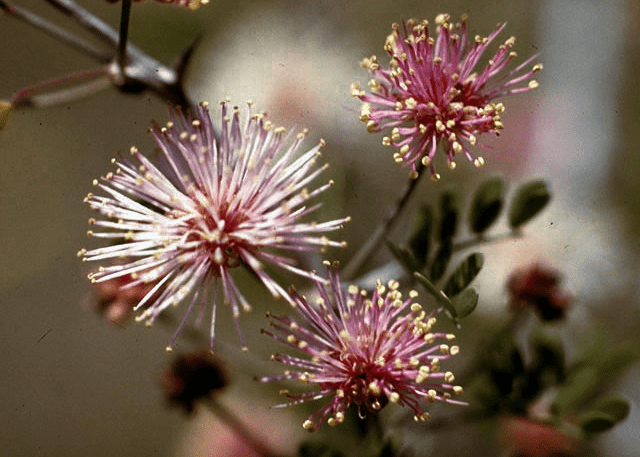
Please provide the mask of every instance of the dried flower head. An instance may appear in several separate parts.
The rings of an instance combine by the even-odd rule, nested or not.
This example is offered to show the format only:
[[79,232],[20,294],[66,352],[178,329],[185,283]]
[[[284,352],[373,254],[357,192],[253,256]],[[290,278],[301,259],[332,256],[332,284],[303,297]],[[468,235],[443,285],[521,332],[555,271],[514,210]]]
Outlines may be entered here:
[[384,47],[391,58],[388,69],[383,69],[375,56],[363,60],[362,65],[374,77],[369,81],[370,93],[366,93],[357,83],[352,86],[352,95],[362,100],[361,119],[372,133],[391,128],[391,135],[383,138],[383,144],[398,149],[394,154],[395,161],[412,167],[411,175],[417,177],[422,166],[429,166],[433,180],[440,179],[434,168],[433,161],[438,145],[442,144],[447,154],[449,169],[455,168],[455,155],[461,153],[478,167],[485,163],[482,157],[472,157],[468,146],[477,144],[477,135],[490,131],[498,135],[503,126],[501,116],[505,105],[495,102],[499,97],[528,91],[539,85],[531,77],[543,67],[537,63],[529,70],[524,70],[536,56],[530,58],[510,71],[504,70],[517,55],[511,49],[515,42],[514,36],[506,40],[483,68],[476,70],[479,61],[487,48],[507,24],[501,24],[487,37],[476,35],[471,45],[467,40],[466,18],[455,24],[449,22],[449,15],[441,14],[436,17],[435,34],[430,35],[428,20],[410,20],[400,26],[395,23]]
[[293,259],[276,251],[317,251],[324,247],[345,245],[318,234],[339,229],[349,218],[320,223],[300,221],[320,205],[306,206],[308,201],[329,188],[332,181],[311,191],[306,188],[326,167],[315,167],[323,142],[298,157],[297,151],[306,133],[285,132],[283,127],[274,128],[263,114],[249,114],[243,126],[237,107],[229,117],[227,102],[222,102],[222,131],[215,133],[206,102],[197,108],[197,115],[192,119],[180,112],[171,112],[171,120],[165,128],[154,124],[151,132],[166,161],[165,172],[132,147],[130,158],[111,159],[117,170],[93,181],[104,195],[89,194],[84,200],[90,207],[103,215],[104,219],[90,219],[90,225],[96,227],[87,234],[118,244],[78,252],[84,261],[111,261],[88,276],[92,282],[103,282],[128,275],[133,279],[125,287],[154,283],[154,287],[137,304],[133,310],[145,309],[136,320],[146,320],[149,325],[165,310],[191,297],[185,316],[169,345],[168,351],[197,303],[200,309],[197,321],[201,320],[208,303],[212,302],[211,329],[211,348],[214,342],[215,316],[219,287],[230,306],[243,345],[238,319],[241,309],[250,310],[250,306],[232,278],[231,271],[242,265],[260,279],[273,296],[291,297],[264,270],[264,264],[271,264],[307,278],[316,278],[313,273],[295,267]]
[[208,396],[213,392],[223,390],[229,383],[229,376],[226,369],[220,361],[207,352],[178,355],[173,362],[170,368],[164,375],[162,379],[162,384],[169,402],[184,409],[187,414],[192,412],[197,401]]
[[274,332],[262,331],[275,339],[303,353],[305,357],[277,354],[271,359],[293,367],[282,375],[261,377],[261,382],[295,380],[316,386],[314,391],[296,394],[282,392],[293,401],[275,407],[282,407],[330,397],[330,401],[306,420],[302,426],[308,430],[315,430],[326,420],[331,426],[342,422],[346,411],[351,405],[355,405],[361,418],[369,412],[376,412],[390,402],[407,406],[413,410],[417,421],[429,419],[429,413],[424,411],[423,405],[436,401],[465,404],[451,398],[453,394],[461,394],[462,388],[454,384],[454,374],[440,371],[440,363],[459,352],[458,346],[449,346],[449,342],[456,338],[453,334],[433,333],[437,310],[427,314],[415,300],[418,293],[412,290],[404,301],[396,281],[390,281],[387,288],[379,282],[370,299],[366,291],[350,285],[347,295],[342,290],[337,269],[329,269],[329,286],[325,288],[325,282],[316,280],[315,284],[319,294],[318,307],[311,305],[306,298],[292,291],[296,310],[302,319],[302,326],[294,318],[283,316],[270,316]]
[[[159,3],[169,4],[173,4],[187,7],[193,10],[200,8],[200,6],[208,4],[210,0],[154,0]],[[107,0],[107,2],[112,3],[116,3],[121,0]],[[145,0],[133,0],[136,2],[141,2]]]

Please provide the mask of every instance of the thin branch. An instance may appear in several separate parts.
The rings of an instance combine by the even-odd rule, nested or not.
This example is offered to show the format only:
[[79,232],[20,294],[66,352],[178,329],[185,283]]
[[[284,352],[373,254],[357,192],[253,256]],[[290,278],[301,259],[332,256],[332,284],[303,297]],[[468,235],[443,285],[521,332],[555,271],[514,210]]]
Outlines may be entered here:
[[114,50],[118,42],[118,33],[103,21],[71,0],[45,0],[49,3],[63,13],[71,17],[84,28],[95,36],[102,40]]
[[263,457],[276,457],[277,455],[264,444],[264,440],[262,440],[237,417],[228,409],[211,397],[208,397],[205,401],[205,403],[215,416],[216,416],[235,433],[249,446],[259,455]]
[[[71,0],[45,0],[64,13],[71,17],[83,27],[90,32],[107,43],[115,52],[120,41],[119,37],[120,33],[113,28],[108,24],[87,10],[84,9]],[[139,48],[131,44],[127,46],[127,53],[130,57],[134,57],[139,60],[157,62],[146,54]]]
[[483,236],[459,242],[453,244],[452,249],[454,252],[472,247],[478,245],[490,243],[495,243],[512,239],[516,239],[522,237],[522,233],[518,231],[514,231],[506,233],[492,236]]
[[131,12],[131,0],[123,0],[122,3],[119,38],[116,56],[116,62],[119,68],[119,73],[123,80],[125,79],[125,70],[127,63],[127,45],[129,28],[129,24]]
[[[126,46],[127,65],[116,70],[115,74],[124,77],[119,80],[114,80],[114,84],[123,92],[136,93],[146,88],[151,90],[159,96],[175,105],[189,106],[193,105],[182,89],[180,77],[173,69],[162,64],[145,53],[139,48],[129,42]],[[120,33],[103,21],[71,0],[45,0],[49,3],[78,22],[83,27],[110,45],[116,51],[120,43],[126,43],[126,40],[119,40]],[[124,73],[119,72],[124,67]]]
[[70,103],[68,102],[76,101],[82,98],[90,96],[107,89],[113,87],[111,79],[107,76],[82,84],[80,84],[75,87],[45,94],[35,95],[30,98],[29,105],[38,108],[45,108]]
[[0,10],[4,11],[7,15],[24,22],[65,44],[76,49],[101,63],[109,62],[112,58],[112,53],[100,49],[96,47],[91,43],[67,31],[43,18],[20,7],[4,1],[0,0]]
[[342,277],[345,279],[353,279],[357,274],[362,266],[369,258],[376,249],[381,245],[382,241],[387,235],[405,207],[416,188],[422,174],[424,167],[420,166],[418,170],[418,176],[409,180],[401,196],[398,200],[385,219],[381,222],[373,233],[368,239],[353,256],[342,271]]
[[[53,37],[79,49],[93,57],[101,63],[112,61],[108,74],[113,85],[124,93],[139,93],[147,89],[168,102],[188,108],[193,104],[182,88],[182,72],[192,50],[188,50],[183,57],[180,72],[162,64],[127,41],[126,34],[120,40],[120,33],[103,21],[78,5],[72,0],[45,0],[50,4],[77,22],[85,29],[100,39],[110,47],[111,52],[104,52],[95,48],[90,44],[41,18],[26,11],[0,0],[0,9],[13,16],[46,32]],[[131,0],[127,0],[123,5],[123,20],[121,24],[122,31],[128,30],[128,14],[125,4],[130,5]],[[14,96],[24,106],[36,106],[23,102],[26,98],[25,92],[21,91]],[[61,97],[38,97],[41,103],[56,103]],[[63,81],[72,81],[74,76],[66,76],[46,83],[59,84]],[[68,102],[74,91],[65,91],[58,94]],[[87,93],[88,86],[74,92],[80,97]],[[35,88],[39,91],[46,90],[45,86],[39,85],[24,90],[29,91]]]
[[[90,80],[95,80],[99,78],[103,81],[108,81],[109,72],[107,67],[103,67],[98,69],[73,73],[61,77],[53,78],[25,88],[15,92],[10,102],[15,108],[28,107],[42,107],[43,99],[38,102],[35,98],[36,94],[40,94],[67,84],[80,83]],[[67,95],[64,101],[74,100],[82,96],[87,95],[85,85],[81,85],[64,91]],[[47,106],[58,103],[51,103],[43,102]],[[59,94],[64,93],[60,90]]]

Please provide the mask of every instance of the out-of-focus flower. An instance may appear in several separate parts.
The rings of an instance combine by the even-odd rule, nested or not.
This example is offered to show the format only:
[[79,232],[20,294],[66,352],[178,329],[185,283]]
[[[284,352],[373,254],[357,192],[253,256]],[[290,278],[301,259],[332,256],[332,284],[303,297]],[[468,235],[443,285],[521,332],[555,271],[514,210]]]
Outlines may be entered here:
[[270,316],[274,333],[263,331],[273,338],[303,353],[305,358],[276,353],[271,359],[294,368],[281,375],[261,377],[262,382],[295,380],[316,386],[316,390],[299,394],[285,393],[292,401],[275,407],[289,406],[327,397],[332,399],[303,423],[304,429],[315,430],[326,420],[331,426],[342,422],[346,411],[351,405],[356,405],[360,416],[376,412],[390,402],[407,406],[413,410],[417,421],[429,419],[429,413],[424,411],[423,405],[435,401],[459,404],[465,403],[452,399],[452,394],[462,394],[462,388],[454,384],[454,373],[440,371],[440,362],[458,353],[460,348],[446,344],[434,344],[436,340],[450,341],[456,338],[453,334],[432,333],[437,311],[427,314],[415,300],[418,293],[412,290],[404,301],[396,281],[390,281],[387,288],[379,282],[370,299],[366,291],[350,285],[347,294],[343,293],[337,269],[328,268],[330,285],[326,289],[324,281],[315,280],[315,284],[319,295],[318,308],[310,304],[305,297],[292,291],[296,310],[302,319],[303,324],[288,316]]
[[382,69],[375,55],[362,61],[362,65],[373,77],[369,82],[371,93],[366,93],[359,84],[352,85],[352,95],[362,100],[361,119],[372,133],[391,128],[391,136],[383,137],[383,144],[398,149],[394,156],[395,161],[412,167],[412,176],[417,177],[420,166],[429,166],[433,179],[438,179],[433,162],[439,144],[443,145],[448,157],[449,168],[455,168],[455,155],[461,153],[478,167],[485,163],[482,157],[472,157],[468,146],[477,144],[477,136],[488,131],[498,135],[503,126],[501,116],[505,105],[495,102],[499,97],[528,91],[539,85],[531,77],[543,67],[537,63],[529,70],[524,70],[536,56],[531,57],[510,71],[505,69],[517,55],[511,49],[515,42],[514,36],[508,39],[482,69],[475,69],[488,46],[504,28],[506,24],[501,24],[487,37],[475,36],[473,44],[467,42],[466,17],[458,24],[449,23],[449,14],[441,14],[436,17],[435,37],[430,35],[428,21],[409,20],[401,25],[394,24],[384,48],[391,58],[388,69]]
[[499,429],[502,443],[510,457],[569,457],[577,455],[578,449],[578,441],[560,429],[548,424],[524,417],[509,417],[501,421]]
[[542,265],[537,264],[515,271],[508,280],[507,287],[510,297],[510,306],[515,309],[526,309],[531,308],[535,310],[543,320],[551,321],[564,317],[566,311],[573,301],[573,296],[560,287],[561,275],[558,271]]
[[162,171],[135,148],[131,149],[132,159],[121,157],[112,160],[118,169],[94,182],[107,196],[89,194],[84,201],[103,215],[104,219],[90,219],[89,223],[101,230],[89,230],[89,236],[121,241],[117,244],[87,251],[83,249],[77,254],[87,261],[116,260],[88,275],[94,284],[129,275],[133,279],[126,287],[155,283],[154,287],[136,305],[135,310],[147,308],[137,319],[146,320],[149,325],[168,307],[177,305],[191,295],[185,316],[169,345],[168,351],[197,303],[201,320],[208,303],[212,302],[211,331],[211,348],[214,342],[214,328],[218,291],[221,286],[226,301],[230,304],[238,332],[244,346],[238,320],[240,309],[250,310],[250,306],[232,278],[231,270],[242,265],[260,279],[273,296],[291,297],[264,270],[264,264],[272,264],[304,277],[317,278],[316,274],[294,267],[294,259],[273,251],[317,251],[323,247],[344,245],[318,234],[339,229],[349,218],[319,223],[300,221],[320,205],[306,206],[308,201],[331,186],[332,181],[311,191],[306,188],[326,167],[315,167],[323,142],[298,157],[296,153],[307,132],[286,134],[283,127],[274,128],[263,114],[251,114],[251,103],[246,121],[242,126],[237,108],[229,115],[226,102],[222,102],[222,131],[215,133],[206,103],[198,107],[195,118],[190,119],[180,112],[171,112],[171,120],[165,128],[154,124],[151,132],[168,165],[167,173]]
[[133,287],[127,285],[134,280],[130,275],[125,275],[108,281],[96,283],[91,297],[88,301],[91,307],[103,315],[107,321],[117,325],[122,325],[132,316],[134,306],[150,292],[154,285],[153,283],[147,284],[140,283]]
[[170,368],[161,379],[167,397],[170,402],[185,409],[188,414],[192,412],[197,401],[211,394],[212,392],[222,390],[229,383],[229,377],[221,362],[207,352],[192,353],[177,356]]
[[[154,0],[159,3],[169,4],[173,4],[187,7],[194,10],[199,8],[200,6],[209,4],[209,0]],[[106,0],[107,2],[112,3],[116,3],[121,0]],[[145,0],[132,0],[137,2],[141,2]]]

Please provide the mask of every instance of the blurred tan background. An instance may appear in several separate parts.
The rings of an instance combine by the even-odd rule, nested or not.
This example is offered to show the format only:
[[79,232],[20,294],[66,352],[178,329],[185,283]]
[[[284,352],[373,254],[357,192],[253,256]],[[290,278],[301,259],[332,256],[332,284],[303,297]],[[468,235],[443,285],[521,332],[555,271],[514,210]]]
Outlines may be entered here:
[[[382,209],[394,201],[408,171],[396,166],[377,135],[369,135],[357,119],[358,103],[349,97],[349,84],[369,80],[359,61],[370,54],[380,55],[392,22],[449,12],[455,18],[468,12],[470,33],[488,34],[498,21],[509,23],[499,42],[514,34],[521,59],[538,52],[545,67],[538,90],[506,101],[505,133],[498,141],[487,140],[494,149],[483,153],[488,165],[479,172],[462,163],[454,173],[443,171],[443,180],[469,190],[480,180],[501,172],[511,181],[548,177],[556,194],[553,205],[529,230],[529,241],[488,249],[487,269],[478,280],[485,317],[504,304],[502,280],[516,265],[546,258],[565,271],[571,287],[587,308],[587,318],[597,317],[613,328],[625,329],[638,320],[638,211],[640,163],[637,152],[640,99],[637,82],[640,41],[638,1],[463,1],[353,0],[285,1],[211,0],[211,4],[195,12],[149,2],[134,5],[130,39],[159,60],[169,63],[197,37],[201,37],[187,74],[187,89],[194,99],[215,102],[227,96],[240,105],[249,97],[280,123],[311,128],[310,148],[321,136],[329,142],[323,157],[332,165],[329,175],[337,181],[320,218],[350,214],[354,220],[342,234],[351,244],[346,252],[330,252],[327,257],[345,259],[374,226]],[[160,325],[150,331],[131,322],[122,327],[107,324],[86,305],[90,291],[84,267],[74,254],[89,242],[85,235],[89,210],[82,202],[93,178],[110,170],[109,158],[135,144],[145,153],[153,150],[151,139],[145,132],[152,118],[162,122],[167,118],[166,103],[149,93],[129,97],[110,89],[92,97],[45,110],[20,110],[0,136],[0,263],[0,340],[2,344],[0,387],[0,454],[10,456],[128,456],[213,455],[209,440],[199,449],[198,426],[166,406],[159,385],[160,376],[171,359],[163,350],[174,329]],[[8,99],[16,90],[49,78],[94,67],[92,60],[17,21],[0,14],[0,99]],[[267,406],[280,400],[273,390],[254,385],[251,377],[276,369],[264,361],[275,346],[256,332],[266,324],[262,311],[280,306],[269,303],[241,321],[251,352],[241,355],[225,309],[218,320],[222,353],[233,360],[235,384],[223,400],[256,421],[299,425],[299,417],[268,411]],[[605,456],[632,456],[639,445],[635,432],[640,415],[635,411],[628,422],[596,443],[593,451]],[[86,36],[78,28],[40,0],[14,0],[19,5]],[[80,2],[113,25],[118,24],[119,6],[95,0]],[[618,387],[632,398],[632,408],[639,404],[636,369]],[[424,181],[413,204],[432,199],[442,187]],[[264,430],[293,448],[302,433]],[[410,217],[393,232],[401,242]],[[183,338],[176,349],[187,350],[193,344]],[[208,420],[204,410],[198,420]],[[256,292],[255,301],[266,300]]]

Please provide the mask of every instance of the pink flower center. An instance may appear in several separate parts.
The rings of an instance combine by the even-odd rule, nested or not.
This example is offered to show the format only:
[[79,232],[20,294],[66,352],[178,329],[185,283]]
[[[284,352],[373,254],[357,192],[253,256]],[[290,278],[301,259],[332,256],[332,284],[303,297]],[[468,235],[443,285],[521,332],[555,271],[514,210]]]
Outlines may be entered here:
[[217,209],[219,221],[214,218],[209,210],[198,203],[198,211],[201,217],[191,219],[187,222],[189,226],[186,242],[201,242],[193,249],[205,252],[213,262],[226,268],[235,268],[241,265],[241,250],[255,251],[255,247],[237,236],[242,223],[249,219],[242,211],[229,211],[228,205],[224,204]]

